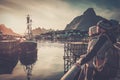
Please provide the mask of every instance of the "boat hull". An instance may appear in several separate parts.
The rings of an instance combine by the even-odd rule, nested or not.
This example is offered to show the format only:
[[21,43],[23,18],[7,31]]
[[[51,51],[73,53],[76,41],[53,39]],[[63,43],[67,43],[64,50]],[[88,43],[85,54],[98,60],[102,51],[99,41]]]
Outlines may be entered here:
[[7,41],[3,40],[5,41],[0,41],[0,74],[11,74],[13,70],[18,62],[18,55],[19,57],[18,48],[19,48],[18,45],[19,45],[17,41],[15,40],[5,40]]
[[20,45],[21,48],[20,59],[21,64],[26,65],[30,65],[35,63],[37,59],[37,43],[28,41],[24,41],[26,42],[22,42]]

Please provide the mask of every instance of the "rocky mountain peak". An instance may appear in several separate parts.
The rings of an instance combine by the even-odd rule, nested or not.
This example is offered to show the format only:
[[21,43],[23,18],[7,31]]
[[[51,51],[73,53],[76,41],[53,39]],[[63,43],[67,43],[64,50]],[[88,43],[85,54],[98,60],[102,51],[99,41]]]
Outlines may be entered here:
[[82,14],[85,15],[95,15],[96,17],[96,14],[93,8],[89,8]]
[[0,24],[0,31],[5,35],[14,35],[18,36],[20,34],[15,33],[12,29],[8,28],[3,24]]
[[84,12],[83,13],[83,14],[74,18],[69,24],[68,23],[65,29],[66,30],[77,29],[75,30],[88,31],[89,29],[89,27],[96,25],[98,21],[105,19],[105,18],[102,17],[97,15],[96,14],[93,8],[89,8]]

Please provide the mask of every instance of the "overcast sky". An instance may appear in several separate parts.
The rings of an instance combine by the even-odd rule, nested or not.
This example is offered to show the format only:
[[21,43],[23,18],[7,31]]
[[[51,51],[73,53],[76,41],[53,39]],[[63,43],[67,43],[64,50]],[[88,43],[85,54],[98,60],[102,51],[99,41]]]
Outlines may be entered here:
[[74,18],[74,17],[82,15],[85,10],[90,7],[94,8],[95,11],[97,15],[99,15],[108,19],[116,19],[120,21],[120,12],[119,14],[120,8],[120,0],[0,0],[0,24],[4,24],[8,27],[14,30],[15,32],[20,33],[24,33],[26,29],[26,18],[27,14],[30,14],[31,18],[32,18],[33,24],[32,23],[33,28],[42,27],[49,29],[51,28],[56,30],[58,29],[63,30],[66,26],[66,24],[70,23]]

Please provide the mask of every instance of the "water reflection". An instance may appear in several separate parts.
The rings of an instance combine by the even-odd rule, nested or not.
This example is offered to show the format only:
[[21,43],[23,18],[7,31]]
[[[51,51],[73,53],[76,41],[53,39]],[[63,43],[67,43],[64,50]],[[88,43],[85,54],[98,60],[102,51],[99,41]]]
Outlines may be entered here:
[[[33,73],[32,78],[31,80],[59,80],[63,74],[63,68],[64,70],[63,63],[64,62],[63,59],[64,50],[63,47],[64,47],[63,44],[59,43],[55,43],[43,42],[39,42],[38,45],[38,59],[33,68],[32,75]],[[13,72],[13,74],[7,75],[0,75],[0,80],[26,80],[26,74],[24,70],[22,64],[21,66],[20,61],[15,68]]]

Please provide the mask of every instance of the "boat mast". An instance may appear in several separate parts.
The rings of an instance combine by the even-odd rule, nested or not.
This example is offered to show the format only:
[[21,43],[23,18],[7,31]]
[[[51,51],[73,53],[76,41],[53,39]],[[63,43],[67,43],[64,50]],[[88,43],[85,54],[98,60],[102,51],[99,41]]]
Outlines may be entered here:
[[27,31],[25,36],[27,40],[31,40],[33,38],[32,31],[32,19],[30,19],[30,15],[28,14],[26,18],[27,20]]

